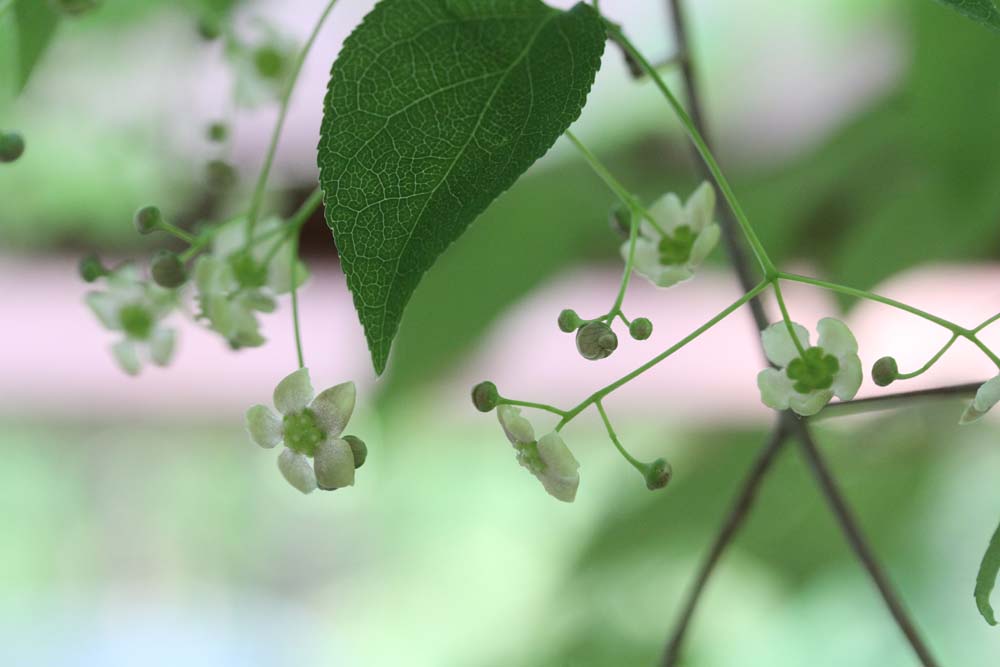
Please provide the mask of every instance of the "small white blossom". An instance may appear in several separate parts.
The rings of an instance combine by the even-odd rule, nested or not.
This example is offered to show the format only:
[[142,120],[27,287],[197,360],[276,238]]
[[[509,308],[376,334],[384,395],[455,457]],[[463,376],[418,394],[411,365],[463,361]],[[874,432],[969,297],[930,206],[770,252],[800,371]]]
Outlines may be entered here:
[[115,270],[107,276],[108,291],[90,291],[85,297],[85,301],[105,328],[124,333],[124,339],[112,345],[112,353],[120,367],[129,375],[137,375],[141,369],[143,356],[159,366],[166,366],[172,358],[175,346],[176,334],[174,329],[162,327],[160,323],[176,305],[175,293],[141,279],[134,266],[126,265]]
[[[658,223],[659,229],[643,217],[639,227],[634,256],[634,269],[658,287],[668,287],[692,278],[695,271],[716,246],[720,237],[720,228],[713,220],[716,193],[710,184],[703,182],[683,205],[675,193],[669,193],[660,198],[649,210],[649,215]],[[629,250],[629,240],[621,246],[622,257],[628,262]]]
[[302,493],[309,493],[317,488],[330,490],[353,485],[357,465],[350,443],[341,437],[355,406],[356,390],[354,382],[346,382],[327,389],[315,397],[307,369],[302,368],[285,377],[274,390],[273,401],[279,415],[264,405],[254,405],[246,412],[246,427],[253,441],[264,448],[271,448],[283,443],[285,448],[278,457],[278,467],[288,482]]
[[970,403],[960,420],[960,424],[967,424],[978,420],[984,416],[996,403],[1000,402],[1000,375],[990,379],[980,386],[973,401]]
[[536,476],[550,495],[564,502],[574,502],[579,484],[578,463],[558,432],[553,431],[536,441],[533,427],[527,419],[522,416],[519,408],[508,405],[500,405],[497,410],[499,421],[507,437],[515,449],[517,461]]
[[757,381],[763,403],[776,410],[790,409],[802,416],[816,415],[835,395],[844,401],[854,397],[862,383],[862,369],[856,339],[844,323],[834,318],[823,318],[818,323],[819,340],[817,347],[810,347],[808,330],[798,324],[793,324],[796,337],[806,353],[801,357],[785,322],[774,323],[761,333],[763,344],[768,359],[779,368],[766,368],[758,374]]

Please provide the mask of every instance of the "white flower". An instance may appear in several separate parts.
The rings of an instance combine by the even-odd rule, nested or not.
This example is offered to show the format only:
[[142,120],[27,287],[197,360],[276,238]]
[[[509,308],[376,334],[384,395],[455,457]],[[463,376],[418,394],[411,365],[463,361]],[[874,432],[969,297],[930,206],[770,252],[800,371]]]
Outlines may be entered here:
[[176,304],[176,297],[174,292],[140,279],[138,271],[132,266],[124,265],[107,276],[108,291],[89,291],[84,300],[103,325],[109,330],[122,332],[125,338],[112,346],[113,355],[121,368],[129,375],[137,375],[141,369],[141,357],[147,357],[157,366],[167,366],[173,355],[176,337],[175,330],[159,326],[161,321],[169,314]]
[[796,337],[806,352],[801,357],[785,322],[774,323],[761,333],[763,344],[768,359],[779,368],[767,368],[759,373],[757,380],[763,404],[778,410],[792,409],[801,416],[816,415],[835,395],[844,401],[854,397],[862,383],[862,371],[856,339],[844,323],[834,318],[823,318],[818,323],[819,340],[817,347],[809,347],[809,332],[799,324],[793,324]]
[[558,432],[553,431],[536,441],[533,427],[521,414],[520,408],[508,405],[500,405],[497,410],[500,423],[509,440],[514,447],[518,462],[536,476],[550,495],[564,502],[574,502],[579,484],[578,463]]
[[967,408],[960,420],[960,424],[967,424],[978,420],[984,416],[996,403],[1000,402],[1000,374],[981,385],[978,390],[974,399]]
[[330,490],[353,485],[356,465],[351,446],[347,440],[340,438],[353,411],[356,398],[356,389],[353,382],[346,382],[327,389],[314,398],[308,370],[303,367],[284,378],[274,390],[273,401],[280,416],[264,405],[254,405],[246,412],[246,427],[253,441],[264,448],[272,448],[283,442],[285,446],[278,459],[278,467],[288,482],[302,493],[309,493],[318,488]]
[[[720,237],[720,228],[713,220],[715,201],[715,191],[709,183],[703,181],[683,206],[675,193],[669,193],[660,198],[649,210],[650,216],[658,223],[659,229],[645,218],[641,221],[634,256],[634,269],[658,286],[667,287],[688,280],[717,244]],[[620,247],[623,258],[628,262],[629,240]]]

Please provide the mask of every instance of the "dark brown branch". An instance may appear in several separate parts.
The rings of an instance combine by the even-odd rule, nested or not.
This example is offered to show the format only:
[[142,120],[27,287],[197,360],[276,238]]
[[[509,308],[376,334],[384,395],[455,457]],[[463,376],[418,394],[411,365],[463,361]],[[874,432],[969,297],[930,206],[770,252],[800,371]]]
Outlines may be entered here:
[[807,423],[803,421],[796,427],[794,435],[799,441],[806,460],[852,549],[869,574],[896,623],[924,667],[937,667],[938,663],[931,654],[894,590],[878,560],[863,534],[816,445]]
[[830,403],[813,420],[829,417],[857,414],[897,407],[898,404],[915,399],[936,398],[973,395],[984,382],[978,382],[897,393],[859,399]]
[[773,462],[787,440],[788,434],[788,425],[785,418],[780,418],[745,478],[739,492],[732,502],[721,527],[708,553],[702,563],[677,620],[662,660],[663,667],[674,667],[678,661],[685,636],[701,596],[723,553],[737,534],[753,505],[760,487]]

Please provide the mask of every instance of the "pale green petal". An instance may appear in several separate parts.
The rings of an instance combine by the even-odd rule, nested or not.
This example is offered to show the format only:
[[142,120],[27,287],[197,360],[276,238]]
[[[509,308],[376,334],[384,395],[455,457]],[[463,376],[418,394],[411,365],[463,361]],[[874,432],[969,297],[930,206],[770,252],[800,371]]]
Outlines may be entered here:
[[649,210],[650,215],[656,220],[659,225],[667,234],[671,234],[678,227],[682,225],[688,224],[683,205],[677,195],[671,192],[666,194],[656,201]]
[[819,390],[803,394],[796,392],[792,395],[789,401],[789,406],[793,411],[802,416],[811,416],[817,413],[830,401],[834,394],[832,390]]
[[256,311],[264,313],[271,313],[275,311],[277,307],[277,303],[275,299],[263,292],[255,290],[250,290],[242,293],[234,300],[242,309],[249,311]]
[[[294,247],[290,241],[281,247],[269,264],[267,284],[275,294],[283,294],[292,291],[292,279],[291,272],[294,255]],[[308,280],[309,272],[304,262],[296,259],[295,287],[300,287]]]
[[328,437],[336,438],[342,433],[352,415],[356,400],[356,388],[354,383],[349,381],[324,390],[313,401],[310,406],[320,426]]
[[[656,244],[646,239],[639,238],[636,242],[633,265],[634,270],[646,277],[651,281],[655,278],[660,269],[659,258],[659,252]],[[621,249],[623,260],[627,261],[628,256],[629,244],[626,242]]]
[[[784,322],[778,322],[771,325],[762,332],[761,336],[766,355],[771,362],[780,367],[785,367],[798,356],[798,351]],[[803,348],[809,349],[809,332],[802,326],[793,322],[793,326],[797,337]]]
[[512,444],[521,444],[530,443],[535,441],[535,437],[533,428],[529,421],[521,415],[521,410],[516,407],[508,405],[500,405],[497,410],[498,419],[507,437]]
[[976,410],[981,413],[989,411],[1000,399],[1000,375],[999,375],[987,381],[978,389],[973,403]]
[[141,369],[141,366],[136,345],[130,341],[125,340],[117,343],[112,346],[112,352],[115,359],[120,367],[126,374],[134,376],[138,375]]
[[675,265],[673,266],[661,266],[655,274],[652,282],[659,287],[664,288],[672,286],[686,281],[693,277],[693,272],[687,265]]
[[355,478],[355,461],[350,445],[346,440],[335,438],[328,438],[320,443],[316,448],[314,460],[315,476],[319,488],[326,490],[332,490],[348,486],[353,486]]
[[716,200],[715,189],[707,182],[703,182],[688,199],[685,205],[685,211],[689,225],[694,232],[699,232],[713,222],[713,217]]
[[545,468],[538,476],[544,487],[548,493],[559,500],[566,502],[574,502],[580,480],[578,471],[579,464],[558,433],[553,431],[540,439],[537,446],[540,457],[545,464]]
[[307,368],[300,368],[281,380],[274,390],[273,399],[275,407],[283,415],[299,412],[308,406],[313,397],[313,391]]
[[121,290],[130,291],[135,289],[139,284],[141,280],[141,276],[137,267],[133,264],[129,263],[121,266],[112,271],[107,277],[107,284],[114,290]]
[[784,372],[771,368],[761,370],[757,377],[757,384],[760,391],[762,403],[775,410],[784,410],[788,408],[790,399],[794,391],[792,382]]
[[[243,218],[239,218],[222,225],[215,231],[212,241],[213,254],[220,258],[224,258],[243,249],[246,242],[247,221]],[[259,233],[259,228],[255,234]]]
[[160,366],[164,366],[168,365],[172,358],[174,353],[176,341],[176,333],[174,329],[157,328],[153,333],[149,342],[149,348],[150,356],[154,364]]
[[963,414],[960,418],[959,423],[961,425],[966,425],[979,420],[987,413],[979,411],[975,408],[974,400],[967,407]]
[[721,230],[718,224],[712,223],[704,228],[697,237],[692,247],[688,263],[692,266],[699,266],[704,260],[714,249],[718,243],[721,235]]
[[290,449],[285,448],[278,457],[278,467],[284,477],[291,485],[304,494],[310,493],[317,488],[317,480],[314,470],[307,457]]
[[838,357],[857,353],[858,347],[857,341],[845,323],[838,319],[828,317],[820,320],[817,325],[817,330],[819,334],[818,346],[828,353]]
[[639,228],[639,240],[645,240],[654,244],[654,246],[659,244],[663,237],[663,235],[653,224],[647,217],[643,216]]
[[840,367],[834,378],[833,384],[830,388],[840,400],[852,400],[857,393],[863,381],[863,372],[860,358],[855,354],[849,354],[838,358]]
[[92,291],[87,293],[85,297],[85,301],[88,306],[96,316],[104,327],[111,330],[121,330],[122,327],[119,315],[123,303],[117,298],[108,293]]
[[282,421],[266,406],[258,404],[252,407],[246,412],[245,425],[250,436],[255,443],[264,448],[273,448],[282,441]]
[[219,294],[227,294],[237,289],[238,285],[232,269],[228,262],[205,254],[196,262],[194,276],[197,289],[202,295]]

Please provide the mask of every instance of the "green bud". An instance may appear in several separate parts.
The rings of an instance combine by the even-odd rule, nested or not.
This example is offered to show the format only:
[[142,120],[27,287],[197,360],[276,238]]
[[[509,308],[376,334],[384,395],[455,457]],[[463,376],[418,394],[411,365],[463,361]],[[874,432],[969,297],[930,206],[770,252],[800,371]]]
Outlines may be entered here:
[[367,456],[367,445],[359,438],[352,435],[348,435],[343,438],[350,445],[354,459],[356,469],[362,467],[366,460]]
[[604,359],[612,354],[618,345],[618,340],[616,335],[608,325],[599,321],[594,321],[583,326],[577,331],[576,342],[578,351],[585,359],[592,360]]
[[253,289],[262,287],[267,283],[268,273],[267,266],[259,262],[247,251],[241,251],[231,256],[228,260],[232,268],[237,281],[241,287]]
[[234,186],[238,180],[238,176],[235,167],[226,161],[216,159],[209,161],[206,165],[206,175],[209,186],[213,189],[220,190],[225,190]]
[[221,34],[221,28],[217,19],[208,17],[202,17],[197,24],[197,31],[200,37],[206,41],[213,41],[219,38]]
[[265,79],[274,80],[280,78],[286,66],[286,55],[274,45],[266,44],[256,49],[253,55],[253,62],[258,75]]
[[80,277],[87,283],[91,283],[108,274],[107,268],[103,266],[102,262],[96,254],[91,254],[84,257],[80,260],[78,268]]
[[472,402],[479,411],[484,412],[489,412],[496,408],[500,400],[500,396],[496,386],[493,382],[485,381],[476,385],[472,391]]
[[559,315],[558,320],[558,325],[561,331],[567,333],[571,333],[575,331],[583,325],[583,322],[576,312],[571,309],[563,309]]
[[888,386],[898,378],[898,367],[897,362],[892,356],[886,356],[877,360],[872,367],[871,376],[876,385],[881,387]]
[[161,250],[154,257],[151,263],[151,274],[155,283],[164,288],[171,289],[179,287],[187,281],[187,273],[182,261],[176,253],[166,250]]
[[609,225],[614,232],[626,240],[630,237],[630,233],[632,217],[631,210],[621,202],[617,202],[611,208],[609,214]]
[[100,4],[100,0],[50,0],[50,5],[57,11],[67,15],[75,16],[83,14],[97,8]]
[[636,340],[646,340],[651,336],[653,329],[652,322],[647,318],[642,317],[634,319],[629,326],[629,332],[632,338]]
[[21,134],[14,132],[8,132],[6,133],[0,133],[0,162],[5,163],[11,163],[15,161],[23,155],[25,148],[25,142]]
[[669,463],[663,458],[659,458],[651,463],[644,474],[646,485],[649,490],[657,490],[666,487],[672,477],[672,469]]
[[134,225],[139,234],[146,235],[158,229],[162,221],[162,215],[157,206],[147,206],[136,212],[134,219]]
[[229,135],[229,129],[227,123],[220,121],[216,121],[209,124],[206,133],[209,140],[216,143],[221,143],[226,141]]

